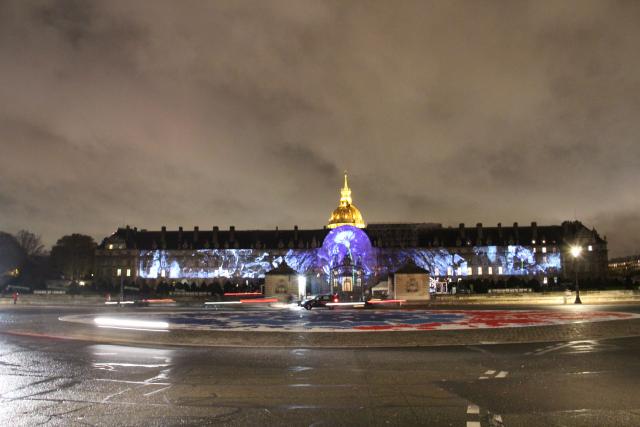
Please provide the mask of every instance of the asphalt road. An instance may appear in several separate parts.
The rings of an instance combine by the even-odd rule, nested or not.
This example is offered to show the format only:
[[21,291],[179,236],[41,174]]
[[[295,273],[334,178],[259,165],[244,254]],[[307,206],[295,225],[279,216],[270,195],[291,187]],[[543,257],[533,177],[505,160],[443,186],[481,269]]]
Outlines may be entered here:
[[[640,426],[640,397],[637,392],[640,376],[640,338],[520,344],[384,349],[281,349],[142,347],[89,343],[41,338],[0,335],[0,425],[335,425],[568,426]],[[6,322],[20,322],[22,314],[18,311],[4,318]],[[24,310],[24,321],[29,322],[33,312]]]

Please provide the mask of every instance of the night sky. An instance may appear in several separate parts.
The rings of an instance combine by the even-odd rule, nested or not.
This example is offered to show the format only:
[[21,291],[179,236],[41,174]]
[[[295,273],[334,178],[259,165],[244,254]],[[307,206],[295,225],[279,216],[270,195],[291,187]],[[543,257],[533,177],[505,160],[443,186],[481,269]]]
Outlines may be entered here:
[[338,202],[343,170],[348,169],[354,200],[367,222],[436,222],[454,226],[458,224],[555,224],[576,218],[608,237],[611,256],[640,252],[640,142],[640,1],[586,1],[335,1],[27,1],[0,1],[0,230],[12,232],[25,228],[40,234],[48,245],[72,231],[89,234],[100,240],[123,224],[152,229],[218,225],[222,228],[322,227]]

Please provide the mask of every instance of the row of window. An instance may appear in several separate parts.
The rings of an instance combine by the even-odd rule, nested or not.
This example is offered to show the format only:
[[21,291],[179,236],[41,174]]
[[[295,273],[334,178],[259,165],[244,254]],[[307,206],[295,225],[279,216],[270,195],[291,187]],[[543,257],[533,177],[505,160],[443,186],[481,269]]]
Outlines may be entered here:
[[[447,276],[454,276],[454,271],[452,267],[448,267],[446,273]],[[488,275],[494,275],[494,269],[492,266],[488,266],[486,271]],[[496,273],[499,275],[505,274],[502,266],[498,266],[496,269]],[[462,276],[462,268],[458,267],[455,271],[455,276]],[[483,275],[484,271],[483,267],[479,266],[476,271],[477,271],[477,275]],[[473,268],[467,266],[466,275],[473,275]],[[440,276],[440,270],[436,267],[434,271],[435,276]]]

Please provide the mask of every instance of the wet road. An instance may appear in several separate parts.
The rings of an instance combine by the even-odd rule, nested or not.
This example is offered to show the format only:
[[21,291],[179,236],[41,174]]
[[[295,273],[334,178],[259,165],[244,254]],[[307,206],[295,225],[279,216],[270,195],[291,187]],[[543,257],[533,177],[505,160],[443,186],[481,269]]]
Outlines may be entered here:
[[593,341],[425,348],[419,349],[250,349],[138,348],[133,346],[99,345],[70,341],[0,335],[0,425],[389,425],[514,426],[555,425],[559,426],[640,425],[640,397],[637,392],[640,381],[640,338],[631,338]]

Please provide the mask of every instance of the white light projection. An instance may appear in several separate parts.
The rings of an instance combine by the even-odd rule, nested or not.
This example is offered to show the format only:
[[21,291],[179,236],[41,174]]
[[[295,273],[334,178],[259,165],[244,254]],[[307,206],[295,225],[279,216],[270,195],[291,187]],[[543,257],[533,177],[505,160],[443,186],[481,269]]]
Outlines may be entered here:
[[493,267],[495,273],[501,266],[504,276],[558,275],[561,270],[561,253],[536,254],[530,247],[515,245],[505,247],[489,246],[479,246],[467,248],[461,253],[444,248],[416,249],[374,248],[361,238],[364,233],[359,228],[355,234],[347,230],[338,231],[345,226],[332,230],[338,240],[326,240],[321,249],[275,250],[270,251],[246,249],[208,249],[188,251],[150,250],[140,252],[138,274],[140,278],[155,279],[205,279],[238,277],[255,279],[264,277],[265,273],[284,261],[299,274],[318,274],[328,278],[329,266],[341,261],[348,252],[354,261],[362,265],[365,275],[369,277],[375,274],[383,277],[403,266],[410,258],[419,266],[433,273],[437,269],[443,276],[448,270],[466,277],[470,266],[475,273],[478,267]]

